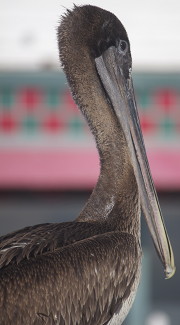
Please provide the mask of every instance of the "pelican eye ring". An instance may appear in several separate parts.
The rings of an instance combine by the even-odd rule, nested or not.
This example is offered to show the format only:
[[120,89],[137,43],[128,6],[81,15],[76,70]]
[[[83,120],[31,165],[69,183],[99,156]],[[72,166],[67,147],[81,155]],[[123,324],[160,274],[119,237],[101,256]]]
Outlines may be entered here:
[[120,52],[126,52],[128,48],[128,43],[126,41],[122,40],[120,40],[119,45],[118,47]]

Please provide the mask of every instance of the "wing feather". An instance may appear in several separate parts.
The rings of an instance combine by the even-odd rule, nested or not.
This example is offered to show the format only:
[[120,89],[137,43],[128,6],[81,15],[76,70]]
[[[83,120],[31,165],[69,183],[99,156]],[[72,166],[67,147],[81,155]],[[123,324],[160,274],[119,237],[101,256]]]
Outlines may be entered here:
[[53,252],[38,256],[30,261],[24,260],[18,265],[10,265],[0,271],[0,312],[2,319],[2,324],[7,325],[11,324],[15,325],[20,324],[43,325],[42,316],[47,320],[45,324],[75,325],[98,325],[106,323],[112,316],[112,314],[120,308],[122,301],[133,283],[139,261],[137,245],[133,236],[125,233],[112,232],[94,236],[60,248]]
[[10,263],[14,263],[19,264],[22,260],[37,256],[48,252],[52,252],[61,247],[66,246],[72,243],[104,232],[108,232],[110,228],[108,225],[104,227],[100,223],[95,225],[93,223],[83,222],[63,222],[65,223],[46,224],[42,224],[30,227],[25,228],[2,237],[0,237],[0,268],[9,265]]

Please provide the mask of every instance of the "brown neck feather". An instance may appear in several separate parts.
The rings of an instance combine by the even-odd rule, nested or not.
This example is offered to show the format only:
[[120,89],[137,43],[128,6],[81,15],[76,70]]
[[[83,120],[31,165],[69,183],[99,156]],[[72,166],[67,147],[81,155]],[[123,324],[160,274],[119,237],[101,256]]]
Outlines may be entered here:
[[73,96],[80,109],[85,116],[92,132],[94,134],[100,158],[101,168],[99,179],[87,203],[76,221],[105,222],[111,223],[113,228],[132,233],[139,232],[139,223],[140,211],[139,196],[137,186],[126,143],[123,132],[112,107],[109,104],[96,71],[95,62],[85,45],[76,39],[72,32],[64,27],[61,29],[59,37],[60,43],[60,56],[63,67],[70,85]]

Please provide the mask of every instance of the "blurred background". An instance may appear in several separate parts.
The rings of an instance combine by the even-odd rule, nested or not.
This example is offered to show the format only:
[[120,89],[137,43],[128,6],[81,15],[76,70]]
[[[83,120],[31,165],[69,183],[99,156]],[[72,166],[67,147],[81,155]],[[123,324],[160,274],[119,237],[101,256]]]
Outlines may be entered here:
[[[99,163],[94,141],[85,122],[73,101],[59,63],[56,36],[56,29],[65,8],[73,8],[73,1],[53,0],[0,0],[0,235],[25,226],[46,222],[57,222],[72,220],[77,216],[90,194],[98,176],[99,170]],[[180,32],[180,4],[178,0],[124,1],[92,1],[88,0],[88,4],[93,4],[114,12],[125,26],[129,35],[133,60],[133,78],[141,122],[151,168],[165,220],[175,253],[177,272],[171,280],[165,281],[163,271],[155,252],[146,226],[142,220],[142,242],[144,251],[142,281],[133,308],[126,321],[125,325],[180,325],[180,278],[179,274],[180,262],[179,248],[180,210]],[[83,0],[74,2],[78,4],[87,4]]]

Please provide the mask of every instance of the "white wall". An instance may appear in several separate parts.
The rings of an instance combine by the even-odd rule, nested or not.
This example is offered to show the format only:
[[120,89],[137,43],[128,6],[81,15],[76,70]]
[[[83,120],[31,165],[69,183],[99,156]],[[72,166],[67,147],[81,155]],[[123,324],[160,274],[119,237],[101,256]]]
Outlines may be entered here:
[[64,7],[72,8],[74,2],[77,4],[93,4],[102,7],[115,13],[124,24],[128,32],[131,43],[131,47],[134,65],[134,69],[167,69],[180,70],[180,0],[118,0],[95,0],[82,1],[45,0],[0,0],[0,69],[33,69],[40,68],[45,65],[51,65],[55,67],[59,65],[56,38],[56,27],[58,23],[60,15],[65,11]]

